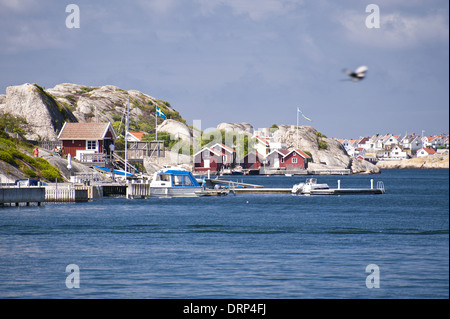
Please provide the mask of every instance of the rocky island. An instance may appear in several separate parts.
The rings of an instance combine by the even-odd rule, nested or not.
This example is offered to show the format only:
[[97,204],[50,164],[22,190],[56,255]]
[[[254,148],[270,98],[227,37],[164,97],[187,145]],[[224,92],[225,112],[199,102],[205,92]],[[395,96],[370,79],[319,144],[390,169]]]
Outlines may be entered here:
[[[140,131],[150,137],[154,137],[155,129],[155,119],[159,119],[158,132],[166,133],[171,139],[192,145],[202,133],[189,126],[179,113],[167,102],[135,90],[124,90],[113,85],[97,86],[89,86],[67,83],[59,84],[52,88],[45,89],[38,85],[26,83],[22,85],[8,87],[5,95],[0,95],[0,115],[23,119],[24,139],[40,142],[45,141],[56,141],[65,122],[111,122],[118,135],[124,135],[124,115],[129,105],[130,130]],[[418,167],[423,168],[448,167],[448,157],[416,160],[381,162],[375,165],[367,161],[349,156],[344,148],[337,139],[328,137],[311,126],[277,125],[278,126],[266,129],[272,142],[282,144],[288,149],[299,149],[309,155],[309,169],[345,169],[354,174],[375,174],[380,172],[380,168],[395,168]],[[216,129],[220,131],[246,135],[254,139],[257,133],[250,123],[219,123]],[[1,161],[0,169],[4,176],[27,177],[26,173],[19,174],[16,167],[9,167],[7,162]],[[43,152],[47,160],[61,171],[62,176],[67,177],[63,158],[55,158],[49,153]],[[173,164],[169,158],[158,165],[151,161],[144,162],[144,167],[152,171],[160,166]],[[156,117],[156,107],[161,109],[167,117],[166,121]],[[193,159],[183,158],[183,163],[187,164]],[[180,156],[176,155],[178,163]],[[79,170],[85,169],[80,166]]]

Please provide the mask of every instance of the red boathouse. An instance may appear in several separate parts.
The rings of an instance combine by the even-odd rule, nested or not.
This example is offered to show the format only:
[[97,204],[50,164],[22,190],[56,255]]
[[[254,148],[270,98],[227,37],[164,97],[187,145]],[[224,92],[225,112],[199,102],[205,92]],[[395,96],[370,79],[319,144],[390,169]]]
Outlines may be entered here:
[[57,138],[62,141],[64,149],[64,154],[71,154],[71,156],[80,160],[82,154],[96,154],[109,153],[109,145],[115,141],[117,137],[115,132],[110,122],[106,123],[68,123],[66,122]]

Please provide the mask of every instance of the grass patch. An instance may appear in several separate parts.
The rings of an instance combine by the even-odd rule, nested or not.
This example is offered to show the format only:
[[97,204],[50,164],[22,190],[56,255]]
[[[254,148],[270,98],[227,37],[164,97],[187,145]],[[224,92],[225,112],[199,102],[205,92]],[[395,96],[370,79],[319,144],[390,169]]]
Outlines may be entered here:
[[17,139],[9,137],[9,135],[4,132],[0,132],[0,160],[9,164],[17,168],[26,175],[33,178],[42,178],[50,182],[63,181],[62,175],[58,169],[50,164],[48,161],[43,158],[34,158],[26,154],[25,152],[31,152],[34,146],[28,143],[21,142]]

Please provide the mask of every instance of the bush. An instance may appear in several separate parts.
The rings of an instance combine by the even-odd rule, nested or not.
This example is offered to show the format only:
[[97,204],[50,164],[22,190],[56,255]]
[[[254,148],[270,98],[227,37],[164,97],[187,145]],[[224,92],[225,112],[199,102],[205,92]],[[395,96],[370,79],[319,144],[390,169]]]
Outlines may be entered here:
[[38,175],[32,170],[28,168],[26,168],[22,171],[31,178],[36,178]]
[[5,148],[9,147],[13,147],[15,146],[14,142],[11,141],[11,140],[4,138],[0,137],[0,147],[7,149]]
[[0,151],[0,160],[1,160],[14,166],[16,166],[16,163],[13,157],[8,152],[1,150]]
[[324,149],[325,151],[328,147],[327,143],[325,142],[326,141],[320,140],[318,142],[319,149]]
[[62,181],[62,179],[59,173],[59,172],[54,169],[47,169],[42,171],[42,177],[47,180],[51,182],[55,182],[57,180]]

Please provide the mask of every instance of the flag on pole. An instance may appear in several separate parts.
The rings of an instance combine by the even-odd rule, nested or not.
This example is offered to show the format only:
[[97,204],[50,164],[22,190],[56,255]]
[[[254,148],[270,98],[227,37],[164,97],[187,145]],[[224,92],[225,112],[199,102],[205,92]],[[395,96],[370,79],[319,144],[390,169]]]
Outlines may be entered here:
[[156,111],[157,115],[164,119],[166,119],[166,116],[157,105],[156,107]]
[[297,108],[298,111],[302,116],[304,118],[307,120],[312,122],[312,120],[305,116],[299,108]]

